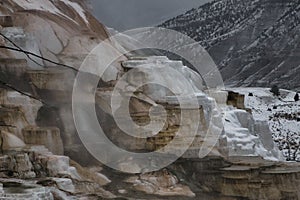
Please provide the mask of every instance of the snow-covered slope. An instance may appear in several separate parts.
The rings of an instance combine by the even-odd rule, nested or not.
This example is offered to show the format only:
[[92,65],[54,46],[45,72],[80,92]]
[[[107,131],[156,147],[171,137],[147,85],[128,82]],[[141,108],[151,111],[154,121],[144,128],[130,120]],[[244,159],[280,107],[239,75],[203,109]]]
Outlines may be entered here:
[[229,156],[260,156],[267,160],[282,160],[284,159],[279,149],[275,144],[272,138],[272,134],[269,128],[267,121],[256,121],[253,115],[244,110],[238,109],[229,106],[227,111],[226,111],[224,128],[227,139],[229,150]]
[[272,133],[273,138],[277,145],[283,152],[285,157],[289,160],[300,159],[300,154],[299,150],[300,146],[300,101],[295,102],[294,98],[296,94],[296,92],[289,91],[285,90],[280,90],[280,97],[275,96],[271,93],[269,88],[233,88],[232,90],[241,94],[245,94],[245,106],[251,109],[254,119],[257,123],[261,123],[264,121],[268,121],[269,127]]
[[299,51],[300,9],[300,1],[296,0],[287,0],[283,1],[275,0],[216,0],[198,8],[190,10],[184,14],[169,20],[162,24],[161,26],[179,31],[188,35],[205,46],[213,58],[218,65],[227,84],[231,86],[250,86],[269,87],[274,84],[278,84],[281,88],[294,89],[300,89],[300,81],[299,77],[300,69]]

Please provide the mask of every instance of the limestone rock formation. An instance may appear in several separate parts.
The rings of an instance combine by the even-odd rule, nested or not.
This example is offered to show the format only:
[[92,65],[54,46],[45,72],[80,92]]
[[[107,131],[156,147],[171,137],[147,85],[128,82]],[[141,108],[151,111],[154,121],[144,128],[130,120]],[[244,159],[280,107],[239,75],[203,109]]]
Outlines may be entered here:
[[15,152],[13,151],[1,157],[1,163],[2,171],[1,169],[2,176],[9,177],[22,178],[26,179],[27,178],[32,178],[44,176],[48,176],[53,177],[63,175],[69,176],[75,179],[81,179],[77,173],[75,168],[69,166],[69,158],[64,156],[60,156],[54,155],[50,152],[43,146],[36,146],[30,148],[26,147],[20,148]]
[[33,183],[29,183],[25,181],[19,180],[12,180],[14,181],[9,180],[5,180],[1,179],[0,182],[1,182],[0,187],[0,198],[3,199],[14,199],[35,200],[43,199],[48,200],[54,200],[52,193],[50,188],[45,188]]
[[[55,153],[61,154],[65,151],[70,156],[76,155],[80,152],[86,155],[89,155],[80,144],[73,122],[70,104],[73,85],[76,73],[85,58],[100,42],[104,42],[110,45],[115,45],[108,39],[109,34],[104,26],[93,17],[88,10],[84,2],[75,0],[45,0],[41,1],[37,0],[32,1],[20,0],[4,0],[0,6],[0,19],[1,24],[0,31],[1,45],[11,49],[3,48],[0,49],[1,65],[0,79],[5,83],[20,91],[24,92],[34,98],[42,101],[39,102],[10,91],[3,97],[9,100],[2,104],[23,105],[26,120],[15,124],[17,131],[10,127],[8,131],[13,132],[22,139],[31,144],[35,144],[46,145],[49,149]],[[122,56],[107,70],[105,80],[109,82],[115,80],[123,70],[118,61],[127,59]],[[48,141],[38,141],[32,138],[28,138],[28,131],[23,129],[33,125],[36,130],[43,129],[44,136],[50,137]],[[45,129],[45,127],[58,127],[60,130],[60,136],[54,131]],[[50,111],[55,117],[47,116],[44,112],[45,110]],[[15,109],[18,115],[24,112],[18,112],[17,107],[13,108],[8,109]],[[59,136],[63,141],[65,148],[63,149]],[[19,116],[20,120],[24,120],[24,116]],[[84,156],[81,158],[86,158],[89,156]]]
[[[127,61],[122,62],[122,66],[128,71],[128,75],[122,77],[114,88],[108,87],[103,87],[97,91],[97,95],[96,99],[99,106],[106,112],[107,118],[113,116],[116,121],[122,124],[126,124],[126,128],[122,130],[117,127],[121,124],[105,124],[107,130],[111,131],[109,138],[123,148],[133,151],[154,151],[159,150],[164,152],[164,147],[169,144],[169,149],[172,149],[174,154],[181,155],[183,147],[191,145],[188,151],[184,153],[183,157],[199,157],[199,150],[204,146],[208,149],[213,149],[212,154],[223,156],[227,156],[227,148],[222,128],[222,116],[221,112],[216,105],[216,101],[203,92],[204,88],[200,76],[190,69],[184,66],[182,62],[169,60],[167,57],[157,56],[150,57],[132,57]],[[126,129],[127,133],[139,133],[142,129],[135,126],[129,126],[132,121],[140,126],[146,125],[151,121],[151,128],[148,132],[155,132],[156,135],[146,138],[131,138],[122,132]],[[220,94],[218,100],[224,103],[226,98],[223,91],[219,91],[214,93],[216,97]],[[213,132],[209,138],[206,133],[212,130],[219,130],[222,137],[214,136]],[[127,163],[131,169],[138,167],[129,164],[131,158],[122,158],[123,161],[128,159],[128,163],[124,162],[120,164],[126,169]],[[116,99],[115,104],[110,105],[112,98]],[[158,108],[163,105],[166,113]],[[153,112],[153,116],[149,119],[149,111]],[[193,123],[193,120],[199,118],[199,123]],[[173,73],[165,68],[174,70],[178,73]],[[129,105],[127,105],[127,100],[130,96]],[[174,79],[177,80],[175,86],[173,83]],[[216,148],[213,147],[216,141]],[[156,85],[147,83],[157,83]],[[140,83],[144,87],[139,87]],[[195,127],[198,124],[199,128]],[[172,143],[170,147],[170,140]]]
[[1,170],[0,177],[0,183],[2,183],[4,189],[0,196],[4,198],[14,197],[16,199],[51,199],[61,197],[68,199],[71,198],[77,198],[76,196],[84,193],[84,195],[90,193],[97,194],[102,197],[107,198],[112,198],[115,196],[109,192],[104,190],[99,182],[99,179],[104,180],[105,176],[103,175],[97,179],[89,180],[86,174],[90,173],[90,178],[92,173],[86,169],[80,168],[80,172],[77,172],[76,168],[70,165],[70,159],[65,156],[60,156],[54,155],[43,146],[30,146],[32,147],[27,147],[16,149],[0,157],[0,164]]
[[229,156],[261,156],[266,159],[277,160],[282,160],[284,159],[282,155],[277,146],[275,146],[270,129],[267,122],[256,122],[251,114],[244,110],[233,109],[231,108],[226,112],[225,133],[226,133],[229,150]]
[[148,194],[150,194],[162,196],[180,196],[195,197],[195,194],[191,191],[189,187],[181,184],[179,184],[177,177],[171,174],[166,170],[162,170],[164,171],[157,172],[150,174],[144,174],[139,177],[130,177],[127,181],[127,182],[132,183],[134,188],[139,191],[142,191]]
[[206,199],[231,199],[236,200],[245,199],[262,200],[272,199],[276,200],[285,199],[299,199],[299,186],[297,185],[299,173],[299,164],[295,163],[287,163],[275,161],[267,161],[259,157],[251,156],[249,157],[245,156],[231,157],[225,160],[221,158],[214,157],[210,157],[200,160],[189,160],[189,163],[184,160],[180,160],[175,164],[170,167],[172,171],[176,171],[178,177],[186,182],[197,185],[201,192],[197,193],[197,197],[202,197]]
[[31,145],[43,145],[47,148],[53,153],[59,155],[63,155],[64,150],[63,147],[63,143],[61,138],[60,131],[58,128],[54,127],[47,127],[43,128],[39,127],[27,127],[22,130],[23,134],[23,138],[25,143]]
[[[244,97],[244,103],[245,109],[252,113],[254,120],[255,128],[254,126],[255,131],[265,145],[272,148],[273,144],[271,144],[267,141],[272,141],[271,138],[273,138],[273,140],[284,155],[285,159],[290,159],[295,160],[299,159],[299,154],[296,149],[299,139],[298,133],[300,126],[298,118],[299,108],[299,102],[295,102],[294,99],[296,92],[287,90],[280,90],[280,96],[275,96],[270,92],[270,88],[232,88],[232,90]],[[289,155],[289,142],[293,143],[292,139],[296,145],[294,148],[293,144],[291,150],[290,148],[291,153]],[[291,154],[295,154],[295,158],[292,158]],[[292,140],[290,141],[288,140],[289,136]]]
[[13,134],[9,133],[5,131],[1,131],[0,135],[1,139],[1,149],[2,151],[9,150],[13,149],[22,148],[26,146],[24,142],[19,138]]
[[[146,83],[157,79],[161,76],[155,77],[154,71],[160,70],[160,66],[170,66],[177,70],[185,69],[188,78],[192,72],[184,66],[181,62],[168,60],[166,57],[154,57],[147,58],[132,58],[122,64],[128,71],[135,70],[133,74],[127,76],[125,80],[122,79],[122,84],[115,86],[129,95],[133,92],[135,92],[130,101],[129,108],[130,115],[134,122],[143,125],[149,123],[150,119],[148,115],[149,109],[158,104],[163,105],[166,109],[167,114],[161,113],[158,115],[162,117],[167,116],[166,123],[156,136],[146,139],[134,139],[124,136],[114,123],[108,130],[115,130],[109,137],[119,145],[131,150],[145,150],[152,151],[161,149],[173,141],[178,130],[178,125],[182,126],[185,131],[189,132],[193,129],[184,126],[184,124],[192,124],[188,117],[182,121],[180,114],[184,109],[170,91],[158,86],[145,86],[136,90],[134,89],[139,82]],[[211,154],[222,156],[261,156],[266,159],[277,160],[283,160],[282,154],[274,143],[270,129],[267,124],[267,121],[257,121],[251,113],[251,110],[246,108],[245,95],[228,89],[228,91],[210,91],[210,95],[222,106],[226,101],[226,106],[222,107],[219,111],[225,113],[225,120],[224,127],[220,126],[225,131],[220,137],[216,138],[212,137],[211,140],[218,140],[214,148],[212,148]],[[183,157],[191,157],[198,158],[201,147],[209,143],[205,139],[209,124],[213,124],[217,122],[211,121],[211,115],[214,109],[214,100],[212,100],[205,94],[201,91],[205,91],[203,86],[195,86],[193,80],[188,79],[194,87],[193,91],[198,92],[197,96],[200,107],[200,128],[197,136],[192,145]],[[108,89],[97,90],[97,101],[101,107],[103,107],[107,114],[112,115],[112,110],[107,102],[111,102],[108,97],[112,96]],[[125,117],[127,110],[120,103],[116,116]],[[174,144],[174,152],[179,147],[185,144],[181,140]],[[173,81],[162,69],[159,73],[167,80]],[[157,118],[155,127],[159,126],[162,120]],[[178,88],[186,88],[186,85],[182,85]],[[128,132],[136,132],[134,128]],[[126,162],[121,165],[126,168]],[[120,95],[119,99],[125,98]],[[179,93],[178,95],[188,95]],[[147,69],[148,65],[151,70]],[[219,113],[220,118],[223,116]],[[180,81],[177,85],[181,85]]]
[[[272,140],[270,131],[265,119],[257,121],[257,113],[247,106],[248,98],[234,89],[229,91],[216,88],[207,91],[200,76],[180,61],[174,61],[164,56],[150,56],[146,57],[134,55],[117,59],[110,67],[96,86],[82,85],[86,91],[96,91],[96,95],[91,101],[85,92],[81,101],[96,102],[95,108],[99,121],[110,140],[123,149],[137,153],[157,151],[165,152],[167,145],[172,152],[159,159],[150,158],[148,162],[133,162],[133,157],[107,156],[107,163],[113,162],[124,171],[140,174],[130,175],[104,167],[94,159],[79,139],[74,123],[71,103],[72,89],[77,71],[86,55],[99,43],[109,37],[105,27],[94,19],[80,0],[6,0],[0,3],[0,34],[0,44],[14,49],[0,49],[1,86],[0,95],[0,124],[2,151],[0,157],[0,197],[31,199],[111,199],[115,198],[136,199],[164,199],[175,198],[251,200],[272,198],[272,200],[291,199],[299,199],[299,165],[295,163],[286,163],[281,161],[280,153]],[[143,169],[161,162],[175,156],[178,160],[163,170],[151,173],[143,173]],[[117,50],[123,48],[130,50],[129,41],[121,42],[108,40],[106,44],[112,44]],[[91,56],[93,66],[90,72],[99,72],[101,65],[96,65],[95,60],[101,62],[104,58]],[[148,134],[146,138],[131,137],[123,132]],[[83,113],[82,120],[89,126],[90,113]],[[41,59],[31,54],[24,54],[23,49],[50,60]],[[85,73],[87,79],[96,79],[93,75]],[[148,129],[139,133],[145,125]],[[72,158],[86,166],[75,163]],[[111,155],[104,151],[103,155]],[[226,123],[223,127],[223,117]],[[293,114],[287,118],[294,118]],[[279,117],[283,114],[277,113]]]

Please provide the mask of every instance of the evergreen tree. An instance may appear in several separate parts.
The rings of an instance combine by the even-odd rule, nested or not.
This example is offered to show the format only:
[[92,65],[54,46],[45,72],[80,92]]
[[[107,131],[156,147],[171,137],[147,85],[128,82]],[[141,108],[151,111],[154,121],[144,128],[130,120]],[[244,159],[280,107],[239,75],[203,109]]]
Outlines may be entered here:
[[279,87],[277,85],[273,85],[270,91],[271,92],[276,96],[279,96],[280,94]]
[[294,98],[295,102],[299,101],[299,94],[297,92]]

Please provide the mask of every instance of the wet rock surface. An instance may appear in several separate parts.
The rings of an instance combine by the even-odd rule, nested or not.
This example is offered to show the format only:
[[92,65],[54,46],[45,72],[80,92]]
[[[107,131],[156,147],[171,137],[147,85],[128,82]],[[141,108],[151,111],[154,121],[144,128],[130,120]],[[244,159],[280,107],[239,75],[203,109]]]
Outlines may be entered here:
[[0,198],[6,200],[14,199],[35,200],[43,199],[48,200],[54,200],[53,196],[50,189],[42,187],[36,184],[20,180],[10,180],[0,179],[1,184],[0,187]]
[[[299,173],[299,164],[295,163],[290,163],[290,164],[281,162],[267,161],[259,157],[249,157],[243,156],[241,157],[231,157],[225,160],[221,158],[207,158],[203,160],[182,160],[171,167],[172,170],[178,172],[182,169],[181,174],[177,173],[177,177],[184,179],[184,183],[188,182],[193,191],[197,194],[196,192],[210,194],[211,199],[232,199],[236,200],[243,199],[249,199],[253,200],[264,199],[272,199],[276,200],[285,199],[299,199],[299,186],[297,185]],[[218,196],[213,198],[214,194]]]
[[[82,168],[78,165],[70,166],[70,160],[67,156],[55,155],[43,146],[26,147],[26,143],[34,143],[46,145],[54,151],[60,148],[60,137],[66,137],[63,132],[59,135],[56,128],[37,128],[34,123],[28,123],[26,116],[36,118],[38,113],[32,110],[39,107],[40,103],[32,104],[31,110],[27,109],[27,114],[17,111],[19,117],[8,117],[10,112],[15,112],[14,109],[7,109],[7,97],[3,94],[2,109],[6,116],[2,118],[6,125],[18,124],[20,128],[2,127],[2,131],[9,131],[13,133],[4,133],[11,139],[4,139],[6,143],[3,154],[0,159],[1,176],[7,180],[22,179],[41,186],[43,198],[71,199],[76,198],[95,199],[100,198],[149,199],[230,199],[234,200],[245,199],[267,199],[271,196],[273,200],[288,199],[298,199],[298,186],[299,166],[295,164],[290,164],[272,161],[266,161],[259,157],[254,157],[251,147],[240,157],[226,157],[229,147],[229,154],[233,155],[232,150],[232,142],[228,142],[226,138],[220,141],[219,146],[215,151],[215,155],[222,155],[226,158],[218,157],[209,157],[201,159],[191,156],[183,158],[163,171],[132,176],[107,169],[100,169],[94,168],[88,169]],[[131,106],[132,116],[135,121],[143,125],[149,120],[146,115],[150,105],[156,102],[142,95],[137,95]],[[240,125],[236,128],[244,128],[248,135],[254,135],[259,132],[265,133],[264,124],[255,124],[251,118],[251,114],[244,111],[231,108]],[[176,118],[177,101],[170,97],[166,99],[168,103],[169,115],[168,128],[161,132],[161,138],[174,133],[178,124],[178,115]],[[119,161],[124,168],[138,171],[142,167],[133,165],[129,159]],[[109,93],[109,88],[98,91],[98,95],[104,100],[100,101],[101,105],[105,102],[105,94]],[[144,146],[140,145],[141,149],[153,145],[157,145],[162,141],[158,140],[150,141],[145,141]],[[202,109],[203,114],[201,123],[205,126],[208,112]],[[222,92],[213,94],[221,101],[227,96]],[[271,142],[260,144],[270,150],[274,147]],[[38,139],[40,132],[43,137],[53,138],[45,142]],[[255,137],[255,141],[250,138],[249,143],[263,141],[260,137]],[[116,141],[125,141],[115,135]],[[30,195],[41,194],[31,190]],[[24,104],[20,105],[19,111],[23,111]],[[209,99],[201,97],[209,105]],[[106,115],[111,114],[108,106]],[[168,140],[162,140],[163,144],[167,144]],[[235,141],[235,145],[239,146],[239,141]],[[231,105],[238,106],[234,101]],[[18,136],[9,137],[14,133]],[[199,150],[197,144],[194,149]],[[63,108],[61,112],[68,110]],[[229,134],[234,132],[228,130]],[[18,134],[20,129],[22,134]],[[54,148],[54,144],[59,146]],[[32,117],[30,113],[34,113]],[[31,196],[27,198],[35,198]]]
[[[90,168],[84,168],[79,165],[70,166],[70,160],[67,156],[55,155],[43,146],[28,146],[24,143],[34,143],[46,145],[54,151],[60,149],[54,146],[59,145],[60,137],[65,137],[64,132],[58,135],[57,128],[37,127],[26,120],[26,115],[19,112],[18,117],[4,118],[7,125],[17,123],[22,131],[19,138],[11,133],[4,132],[10,139],[5,139],[6,143],[3,154],[0,159],[1,175],[5,180],[22,179],[41,186],[43,191],[51,191],[42,193],[45,197],[50,194],[49,198],[64,199],[81,198],[85,199],[110,198],[137,199],[230,199],[234,200],[245,199],[267,199],[271,196],[273,200],[288,199],[299,199],[298,188],[299,165],[274,161],[268,161],[256,156],[252,148],[239,141],[234,132],[225,128],[224,138],[220,140],[213,154],[206,158],[200,159],[194,154],[184,157],[164,170],[158,172],[139,174],[134,176],[96,167]],[[266,139],[267,135],[258,136],[258,132],[265,135],[267,130],[263,123],[259,124],[255,123],[250,112],[232,107],[242,105],[239,101],[233,101],[230,108],[234,117],[228,120],[236,119],[239,123],[236,128],[244,130],[250,144],[264,147],[267,151],[274,149],[274,144]],[[169,114],[168,125],[156,140],[149,140],[134,146],[142,149],[148,147],[155,149],[156,145],[169,143],[166,136],[174,134],[177,130],[171,128],[179,124],[179,118],[176,114],[178,108],[176,99],[170,97],[165,100],[168,104]],[[150,98],[143,95],[136,95],[131,105],[132,117],[138,124],[146,124],[149,119],[145,114],[155,102]],[[126,170],[133,170],[138,171],[145,163],[133,164],[129,158],[122,158],[119,164]],[[98,97],[102,99],[97,102],[102,105],[106,104],[105,95],[109,93],[110,87],[98,91]],[[202,113],[202,132],[205,128],[206,120],[212,107],[207,110],[197,107]],[[241,145],[248,147],[238,158],[233,148]],[[224,91],[214,94],[218,101],[223,102],[228,95]],[[15,128],[3,127],[2,130],[18,133]],[[116,141],[125,141],[117,136],[119,131],[113,132]],[[210,100],[204,97],[199,97],[203,101],[210,105]],[[107,106],[105,117],[110,116],[111,110]],[[53,138],[48,140],[38,140],[40,134],[44,136],[40,139],[47,137]],[[3,98],[3,106],[8,106],[5,94]],[[37,116],[39,112],[31,112],[29,108],[27,112]],[[6,113],[11,112],[5,108],[1,108]],[[199,146],[195,145],[194,149],[198,152]],[[232,140],[227,141],[231,133]],[[36,193],[31,191],[31,195]],[[54,114],[50,116],[58,116]]]
[[133,184],[133,188],[136,190],[144,192],[148,194],[151,194],[161,196],[180,196],[195,197],[196,195],[191,191],[189,187],[181,184],[179,184],[177,177],[171,174],[166,170],[163,170],[163,171],[146,174],[143,174],[138,177],[134,177],[136,176],[131,177],[127,180],[126,181]]

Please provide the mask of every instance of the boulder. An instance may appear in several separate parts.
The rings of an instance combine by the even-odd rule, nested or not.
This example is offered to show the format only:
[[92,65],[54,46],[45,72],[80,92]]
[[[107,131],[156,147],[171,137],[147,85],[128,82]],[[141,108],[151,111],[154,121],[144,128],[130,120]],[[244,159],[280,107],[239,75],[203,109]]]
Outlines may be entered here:
[[2,151],[5,150],[14,150],[12,149],[22,148],[26,146],[24,142],[21,139],[14,135],[10,133],[5,131],[1,131],[1,147]]
[[94,175],[95,177],[95,178],[99,184],[103,186],[108,184],[111,183],[111,180],[104,175],[104,174],[97,172],[96,171]]
[[151,173],[143,174],[138,177],[136,176],[130,177],[130,178],[126,180],[126,182],[133,183],[133,186],[135,190],[141,191],[150,194],[164,196],[180,196],[195,197],[195,195],[188,186],[183,185],[178,183],[180,182],[179,181],[176,176],[173,175],[166,170]]
[[69,157],[63,156],[51,155],[44,158],[46,163],[46,166],[48,173],[49,176],[57,177],[61,175],[67,175],[74,179],[80,179],[80,177],[77,172],[75,167],[70,167],[69,162]]
[[52,179],[56,184],[57,188],[61,190],[66,192],[73,193],[75,192],[75,188],[71,179],[65,178],[52,178]]
[[61,200],[70,200],[70,199],[65,192],[59,190],[53,187],[51,189],[52,196],[53,194],[54,199]]

